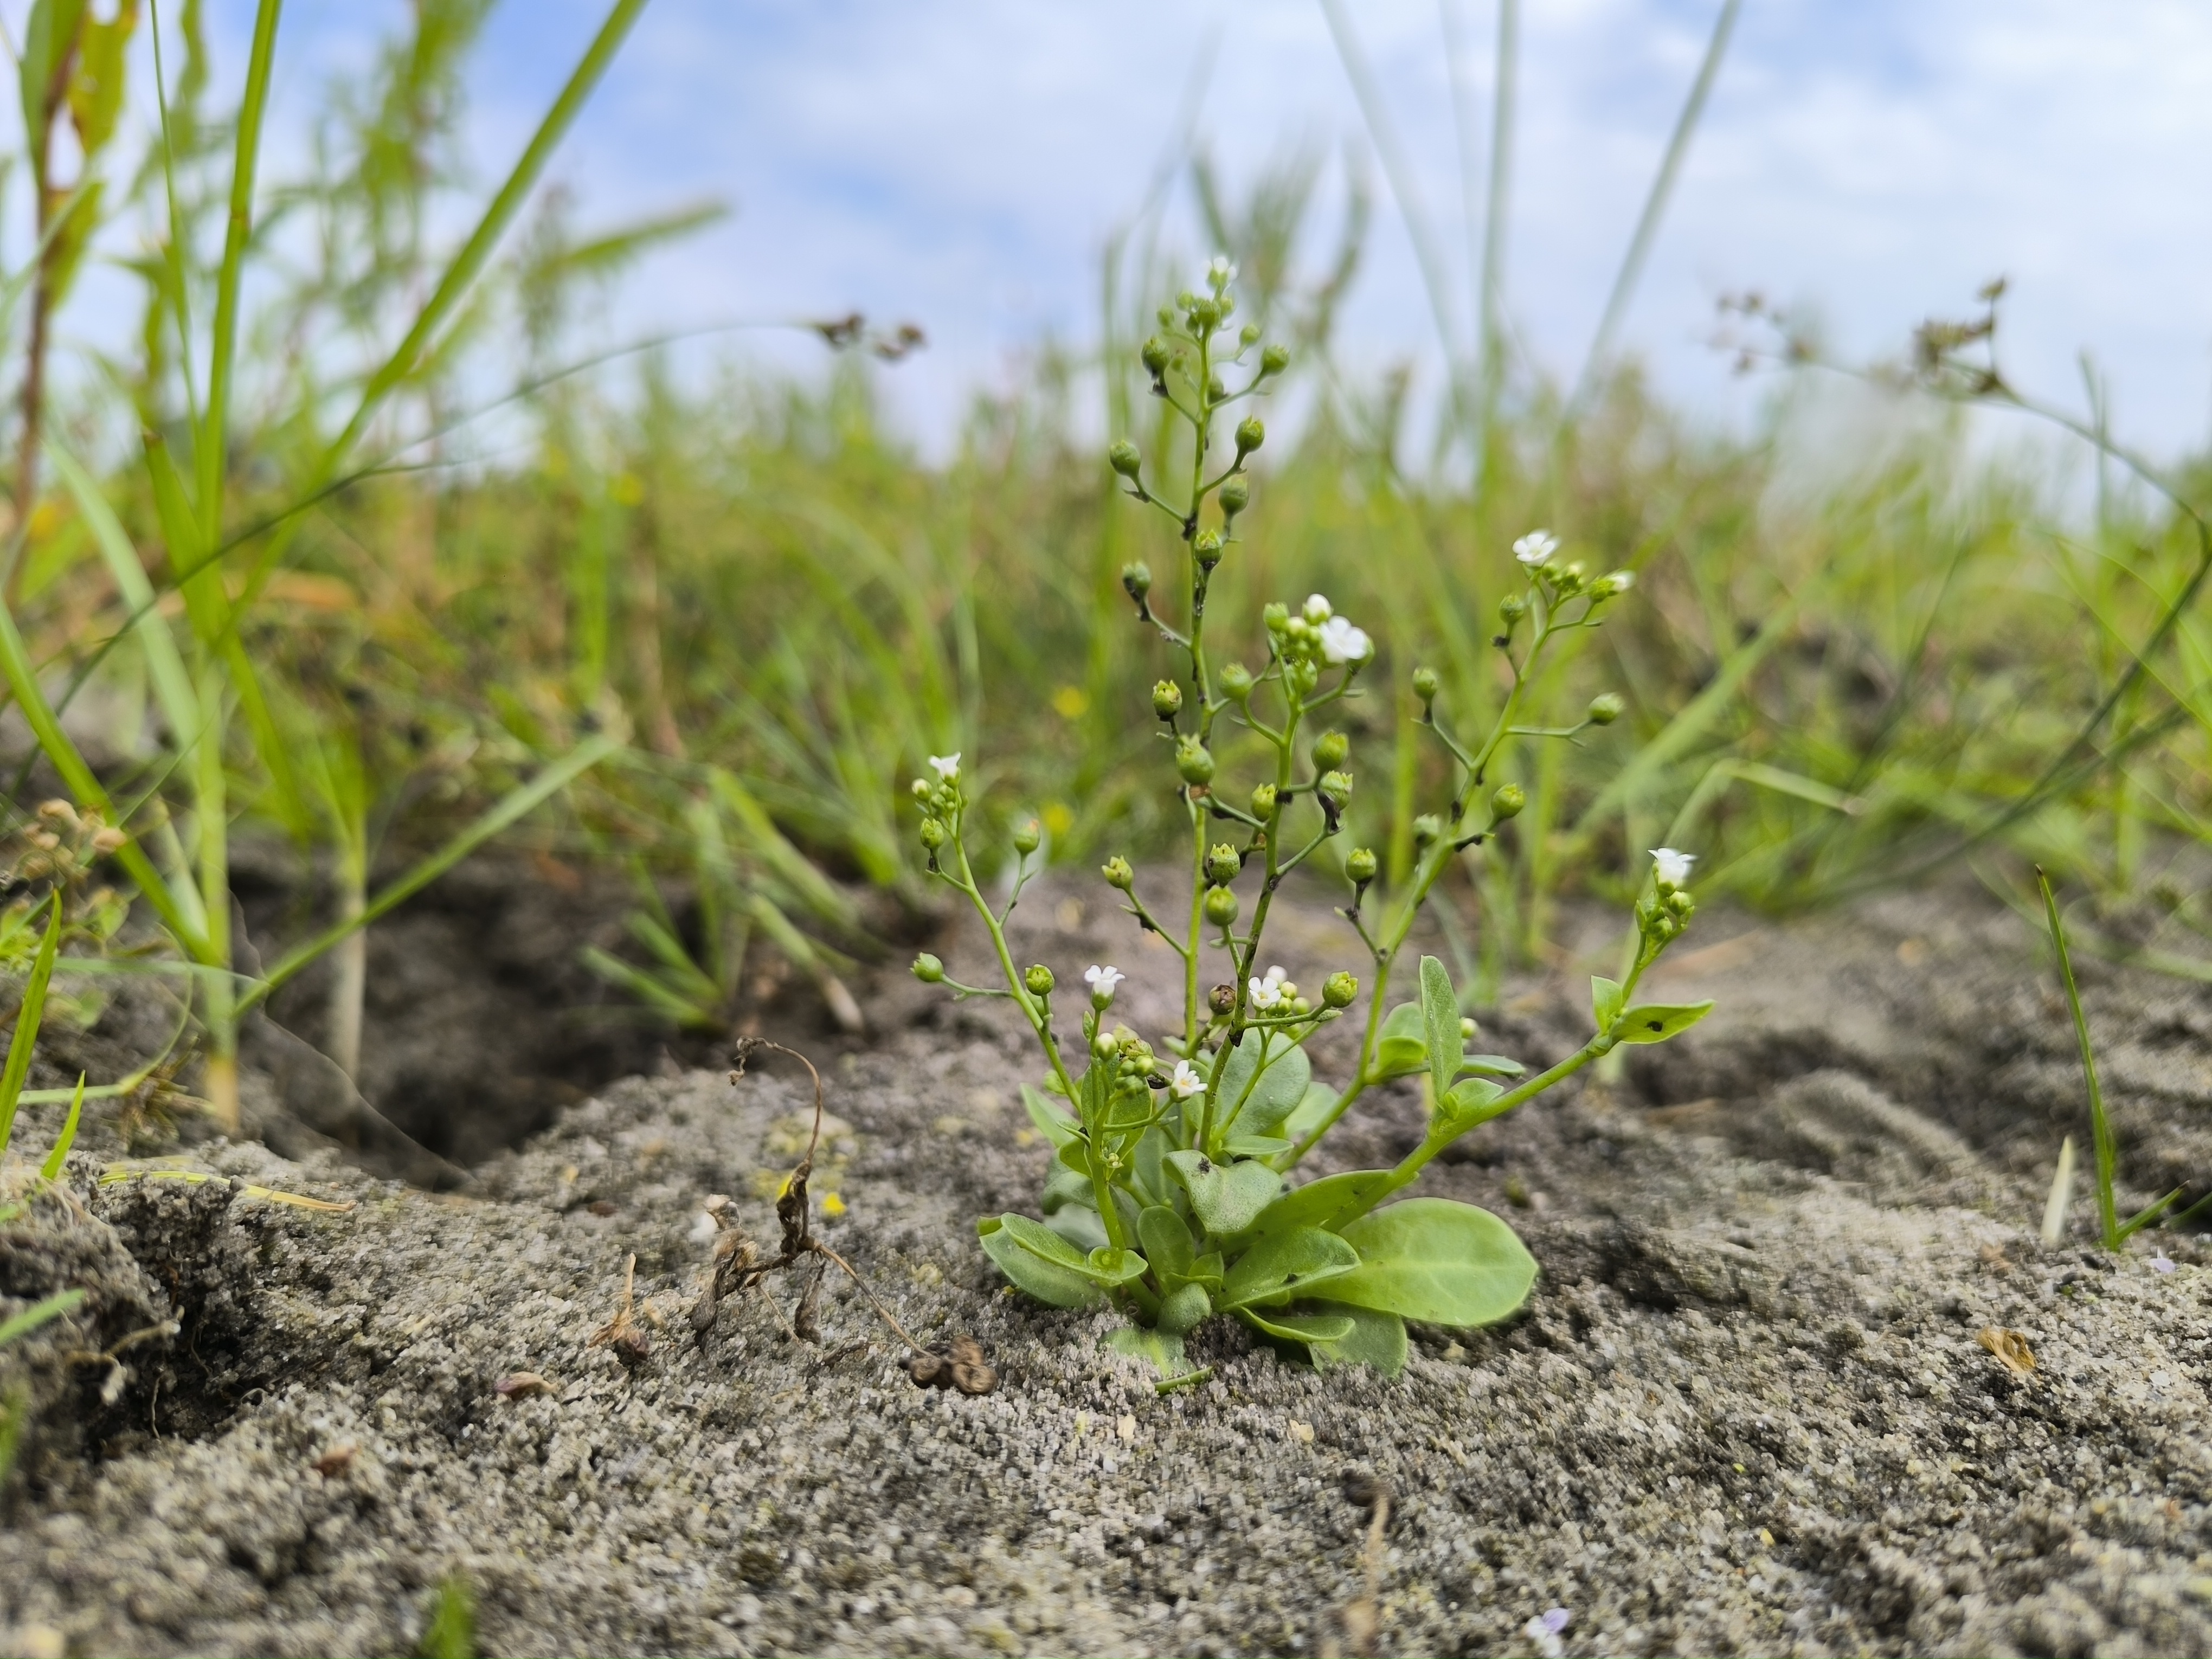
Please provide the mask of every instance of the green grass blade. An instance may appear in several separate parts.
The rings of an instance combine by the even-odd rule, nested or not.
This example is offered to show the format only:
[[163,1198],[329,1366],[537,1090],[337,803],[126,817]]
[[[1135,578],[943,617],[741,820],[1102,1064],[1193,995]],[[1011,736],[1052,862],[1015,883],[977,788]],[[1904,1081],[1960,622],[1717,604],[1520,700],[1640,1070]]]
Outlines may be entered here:
[[58,952],[61,926],[61,896],[58,891],[51,899],[49,921],[27,981],[9,1045],[3,1071],[0,1069],[0,1157],[4,1157],[43,1013],[43,1008]]
[[87,1291],[72,1289],[53,1294],[33,1304],[0,1323],[0,1347],[17,1340],[71,1311],[86,1299]]
[[2078,1043],[2090,1107],[2101,1230],[2106,1249],[2118,1249],[2123,1237],[2116,1212],[2113,1186],[2117,1153],[2093,1053],[2092,1044],[2071,964],[2062,919],[2048,876],[2039,867],[2037,877]]
[[484,842],[501,833],[622,746],[615,738],[605,735],[587,740],[559,761],[545,768],[532,781],[514,790],[450,841],[369,901],[359,915],[342,921],[287,954],[238,1003],[240,1015],[359,927],[368,926],[453,867]]
[[85,1074],[81,1073],[72,1096],[65,1121],[54,1146],[41,1169],[42,1178],[49,1182],[57,1181],[62,1172],[67,1155],[73,1146],[79,1125],[82,1107],[86,1096]]
[[433,337],[460,303],[536,183],[551,154],[600,79],[644,6],[646,0],[615,0],[600,29],[466,242],[448,267],[404,340],[369,380],[357,408],[330,451],[329,465],[334,466],[351,448],[384,401],[416,368],[429,349]]

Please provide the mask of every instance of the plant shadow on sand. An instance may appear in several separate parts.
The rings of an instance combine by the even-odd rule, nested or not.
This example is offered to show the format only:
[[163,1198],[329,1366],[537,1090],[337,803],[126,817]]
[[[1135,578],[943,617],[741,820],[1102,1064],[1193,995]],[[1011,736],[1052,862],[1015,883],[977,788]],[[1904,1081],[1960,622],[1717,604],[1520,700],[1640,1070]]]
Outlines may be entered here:
[[[96,1182],[94,1158],[0,1233],[3,1305],[85,1285],[86,1307],[14,1346],[5,1362],[34,1406],[0,1535],[0,1627],[11,1650],[374,1652],[411,1648],[456,1572],[473,1589],[484,1651],[1312,1653],[1316,1652],[2173,1652],[2212,1650],[2212,1453],[2204,1433],[2212,1285],[2202,1239],[2161,1230],[2117,1257],[2091,1249],[2085,1197],[2063,1246],[2037,1235],[2057,1142],[2082,1113],[2072,1029],[2028,930],[1973,893],[1943,889],[1771,927],[1722,915],[1657,981],[1721,1008],[1680,1044],[1473,1135],[1423,1188],[1510,1213],[1543,1268],[1522,1315],[1471,1335],[1418,1330],[1405,1377],[1302,1369],[1218,1320],[1192,1339],[1212,1377],[1170,1395],[1100,1345],[1108,1317],[1045,1310],[1006,1291],[975,1243],[974,1217],[1024,1204],[1048,1156],[1018,1102],[1024,1055],[1004,1009],[940,1006],[892,973],[868,1004],[876,1037],[823,1061],[830,1115],[813,1162],[816,1226],[925,1344],[973,1334],[1000,1379],[988,1395],[916,1387],[877,1315],[838,1273],[820,1286],[818,1342],[794,1342],[759,1295],[728,1297],[703,1340],[689,1319],[710,1267],[712,1194],[769,1237],[779,1183],[807,1148],[813,1091],[799,1068],[763,1058],[743,1081],[678,1066],[612,1084],[441,1195],[365,1176],[331,1148],[200,1147],[221,1182]],[[2197,1182],[2212,1162],[2212,991],[2101,968],[2084,980],[2131,1190]],[[1091,893],[1049,884],[1023,907],[1024,959],[1128,958],[1127,922]],[[1534,1062],[1580,1041],[1580,979],[1513,984],[1486,1036]],[[1421,1133],[1413,1087],[1378,1090],[1329,1154],[1354,1165],[1392,1158]],[[1294,974],[1341,950],[1325,908],[1301,902],[1279,937]],[[636,1344],[592,1343],[617,1313],[633,1255]],[[354,1206],[313,1213],[254,1196],[247,1183]]]

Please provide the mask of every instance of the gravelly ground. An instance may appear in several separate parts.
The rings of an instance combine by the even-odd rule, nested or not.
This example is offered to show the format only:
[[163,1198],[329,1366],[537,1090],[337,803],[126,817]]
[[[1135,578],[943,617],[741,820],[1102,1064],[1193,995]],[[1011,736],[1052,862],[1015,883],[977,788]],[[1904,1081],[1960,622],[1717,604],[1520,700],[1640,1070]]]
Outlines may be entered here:
[[[2059,1249],[2034,1236],[2057,1135],[2079,1099],[2069,1032],[2018,925],[1964,900],[1917,896],[1785,930],[1706,927],[1672,982],[1723,1012],[1639,1071],[1490,1127],[1428,1186],[1510,1213],[1545,1270],[1522,1316],[1482,1334],[1421,1332],[1405,1379],[1306,1372],[1211,1326],[1199,1338],[1212,1380],[1169,1397],[1098,1346],[1106,1319],[1043,1311],[1005,1292],[971,1240],[974,1215],[1024,1203],[1043,1166],[1013,1093],[1025,1058],[990,1018],[942,1010],[827,1066],[837,1128],[815,1187],[847,1207],[822,1226],[927,1340],[972,1333],[1002,1373],[986,1398],[916,1389],[863,1304],[826,1285],[819,1346],[794,1344],[761,1301],[728,1306],[703,1347],[684,1321],[706,1255],[692,1233],[706,1194],[730,1194],[757,1234],[799,1144],[806,1097],[782,1068],[731,1084],[698,1071],[615,1085],[447,1196],[374,1181],[320,1151],[294,1164],[258,1148],[200,1147],[196,1168],[356,1205],[345,1215],[305,1214],[219,1183],[94,1185],[94,1158],[0,1237],[0,1312],[64,1283],[94,1291],[83,1314],[8,1353],[40,1408],[0,1536],[0,1646],[27,1652],[392,1652],[416,1644],[438,1583],[458,1571],[477,1589],[484,1651],[1314,1653],[1358,1645],[1370,1565],[1378,1652],[1533,1652],[1532,1618],[1561,1607],[1568,1652],[2200,1653],[2212,1650],[2212,1276],[2201,1241],[2161,1233],[2116,1261],[2089,1249],[2087,1205]],[[2212,997],[2106,971],[2088,988],[2132,1173],[2142,1182],[2212,1169]],[[1537,1060],[1571,1044],[1578,994],[1532,983],[1492,1022],[1497,1045]],[[1022,948],[1076,971],[1114,935],[1066,902],[1037,903]],[[1339,1150],[1341,1161],[1389,1158],[1419,1127],[1411,1093],[1382,1097]],[[629,1255],[653,1352],[633,1370],[590,1339],[614,1314]],[[1391,1495],[1383,1550],[1362,1562],[1370,1510],[1346,1492],[1358,1475]],[[2016,1377],[1976,1340],[1986,1326],[2021,1332],[2039,1368]],[[1328,948],[1323,917],[1285,932],[1294,971]],[[877,1012],[895,1021],[930,1006],[887,991]],[[527,1370],[550,1388],[502,1397],[498,1379]],[[182,1328],[95,1356],[172,1316]]]

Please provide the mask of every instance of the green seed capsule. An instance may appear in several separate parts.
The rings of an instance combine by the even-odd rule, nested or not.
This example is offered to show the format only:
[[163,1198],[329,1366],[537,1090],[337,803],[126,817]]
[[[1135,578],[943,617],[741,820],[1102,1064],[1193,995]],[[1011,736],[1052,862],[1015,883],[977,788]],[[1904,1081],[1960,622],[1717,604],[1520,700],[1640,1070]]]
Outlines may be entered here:
[[1510,783],[1499,787],[1492,794],[1491,802],[1493,821],[1501,822],[1515,817],[1525,808],[1527,799],[1525,792],[1520,786]]
[[1612,724],[1625,712],[1625,701],[1619,694],[1605,693],[1594,697],[1588,708],[1587,718],[1590,724],[1601,726]]
[[1209,527],[1198,532],[1193,540],[1193,550],[1199,564],[1209,571],[1221,561],[1224,552],[1224,538],[1218,530]]
[[1024,985],[1031,994],[1040,997],[1048,996],[1053,992],[1055,983],[1054,976],[1049,968],[1041,963],[1030,967],[1024,975]]
[[1140,350],[1140,359],[1147,372],[1156,376],[1163,374],[1172,360],[1171,350],[1166,341],[1156,335],[1148,338]]
[[1240,663],[1232,662],[1225,665],[1219,672],[1218,682],[1222,692],[1232,700],[1241,702],[1249,695],[1254,683],[1251,672]]
[[1116,441],[1109,447],[1108,458],[1113,471],[1126,477],[1134,479],[1141,470],[1142,456],[1136,445],[1127,438]]
[[946,827],[941,820],[933,816],[925,817],[920,825],[920,839],[926,849],[934,852],[945,845],[948,834]]
[[1431,667],[1423,666],[1416,669],[1413,676],[1412,684],[1417,696],[1425,704],[1432,702],[1440,690],[1440,680],[1437,672]]
[[1262,352],[1261,368],[1263,374],[1270,375],[1279,374],[1288,368],[1291,359],[1290,349],[1281,344],[1276,343],[1267,346]]
[[1235,892],[1228,887],[1214,887],[1209,890],[1204,902],[1204,915],[1207,920],[1217,926],[1225,927],[1234,923],[1239,913],[1240,902]]
[[1195,736],[1186,736],[1178,742],[1176,754],[1177,770],[1185,782],[1193,785],[1203,785],[1210,782],[1214,775],[1215,763],[1210,753]]
[[1227,843],[1217,843],[1209,849],[1204,862],[1205,877],[1210,884],[1217,888],[1224,887],[1235,878],[1241,870],[1241,860],[1235,848]]
[[925,952],[917,956],[910,969],[917,980],[927,984],[942,983],[945,970],[940,959],[933,954]]
[[1276,809],[1279,797],[1276,787],[1270,783],[1261,783],[1253,789],[1250,799],[1250,809],[1254,817],[1265,820],[1272,816]]
[[1234,438],[1239,458],[1261,447],[1265,441],[1265,427],[1260,418],[1255,416],[1248,417],[1238,424],[1235,430]]
[[1342,732],[1332,731],[1317,738],[1312,746],[1311,759],[1317,771],[1332,771],[1340,767],[1348,757],[1349,739]]
[[1179,714],[1183,705],[1183,693],[1179,684],[1174,681],[1164,679],[1156,683],[1152,690],[1152,699],[1156,715],[1163,720],[1171,720]]
[[1235,474],[1223,483],[1218,495],[1224,514],[1232,516],[1244,510],[1249,500],[1249,487],[1248,479],[1242,474]]
[[1012,843],[1018,854],[1025,856],[1035,852],[1041,842],[1041,830],[1038,821],[1033,818],[1025,821],[1015,828],[1012,836]]
[[1346,876],[1353,883],[1363,886],[1374,880],[1378,870],[1378,859],[1372,848],[1357,848],[1346,857],[1345,866]]
[[1101,868],[1101,874],[1109,886],[1125,892],[1129,890],[1133,882],[1133,869],[1125,857],[1115,855],[1109,860]]
[[1339,770],[1331,770],[1322,777],[1317,787],[1320,793],[1340,810],[1347,804],[1353,789],[1353,781],[1351,774]]
[[1152,575],[1147,564],[1140,560],[1123,565],[1121,578],[1125,590],[1133,599],[1141,602],[1148,593],[1152,584]]
[[1415,818],[1413,827],[1414,839],[1418,845],[1426,845],[1437,840],[1443,833],[1442,819],[1437,814],[1423,814]]

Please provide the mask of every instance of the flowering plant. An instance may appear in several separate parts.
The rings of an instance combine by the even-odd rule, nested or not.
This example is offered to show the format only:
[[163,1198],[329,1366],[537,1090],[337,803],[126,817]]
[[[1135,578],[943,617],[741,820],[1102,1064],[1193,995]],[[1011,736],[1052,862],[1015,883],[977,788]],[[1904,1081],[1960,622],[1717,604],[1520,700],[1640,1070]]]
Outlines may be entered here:
[[[1356,1068],[1340,1090],[1315,1079],[1304,1044],[1358,1004],[1362,988],[1351,972],[1333,973],[1310,994],[1262,959],[1262,939],[1281,883],[1340,835],[1354,783],[1343,732],[1308,733],[1331,705],[1358,696],[1375,643],[1321,594],[1264,609],[1265,665],[1216,661],[1206,634],[1208,588],[1250,497],[1247,463],[1266,438],[1256,415],[1234,426],[1231,459],[1217,457],[1215,428],[1225,408],[1260,393],[1290,361],[1252,325],[1232,331],[1234,267],[1215,260],[1201,293],[1182,295],[1140,352],[1154,390],[1193,434],[1188,486],[1170,500],[1129,441],[1114,442],[1108,459],[1134,500],[1170,514],[1186,548],[1178,618],[1154,611],[1152,574],[1139,562],[1122,573],[1136,614],[1176,653],[1177,671],[1151,694],[1190,828],[1189,902],[1172,926],[1139,897],[1133,867],[1117,856],[1102,872],[1135,920],[1181,958],[1182,1021],[1158,1050],[1110,1017],[1123,974],[1092,965],[1076,1045],[1065,1044],[1051,968],[1017,969],[1004,930],[1020,888],[996,911],[979,888],[967,842],[969,802],[959,756],[935,757],[913,787],[932,872],[968,897],[988,930],[1004,988],[963,985],[926,954],[914,971],[958,995],[1009,998],[1036,1033],[1049,1074],[1024,1101],[1055,1152],[1038,1219],[1012,1212],[980,1222],[981,1247],[1016,1286],[1055,1307],[1112,1303],[1131,1317],[1115,1345],[1152,1359],[1168,1385],[1194,1377],[1182,1338],[1207,1317],[1228,1314],[1322,1364],[1363,1361],[1394,1375],[1405,1360],[1407,1319],[1466,1328],[1504,1318],[1526,1297],[1536,1265],[1504,1221],[1475,1206],[1436,1198],[1395,1199],[1446,1145],[1540,1094],[1620,1044],[1662,1042],[1700,1019],[1711,1005],[1635,1005],[1636,984],[1692,915],[1688,854],[1661,848],[1635,908],[1638,945],[1624,981],[1593,981],[1594,1035],[1577,1053],[1534,1077],[1512,1059],[1468,1050],[1475,1031],[1440,960],[1420,958],[1418,999],[1389,1006],[1391,976],[1421,906],[1454,857],[1495,836],[1526,804],[1520,787],[1486,781],[1504,745],[1515,738],[1568,738],[1618,718],[1621,700],[1600,696],[1575,726],[1543,728],[1517,724],[1536,663],[1558,635],[1596,625],[1633,583],[1629,571],[1591,577],[1540,530],[1514,544],[1522,581],[1501,601],[1496,643],[1511,670],[1510,689],[1488,735],[1469,748],[1437,719],[1437,675],[1414,670],[1420,717],[1454,760],[1456,784],[1447,806],[1416,820],[1417,860],[1382,917],[1364,909],[1379,865],[1365,848],[1342,858],[1352,902],[1344,910],[1373,972]],[[1367,1089],[1417,1074],[1427,1078],[1429,1131],[1395,1169],[1339,1172],[1294,1187],[1286,1179]],[[1242,790],[1219,777],[1213,738],[1224,720],[1256,734],[1273,752],[1272,775]],[[1201,948],[1211,944],[1231,957],[1231,978],[1201,989]],[[1032,823],[1013,836],[1024,872],[1039,838]]]

